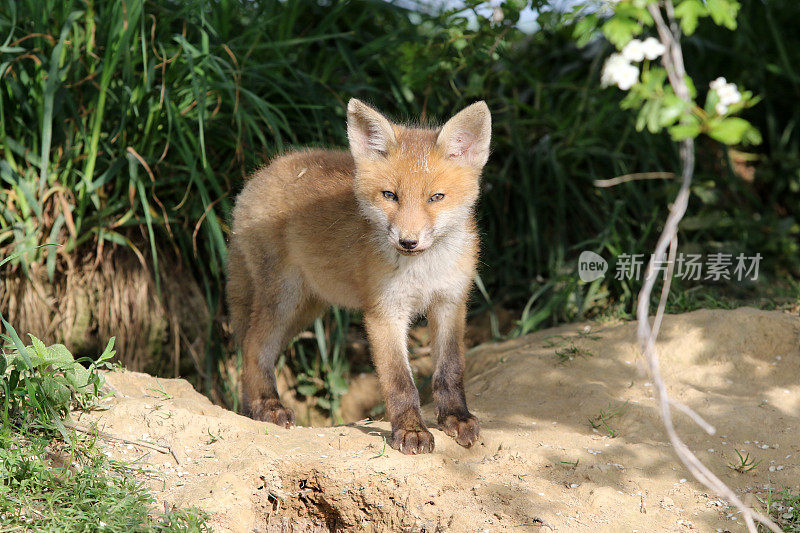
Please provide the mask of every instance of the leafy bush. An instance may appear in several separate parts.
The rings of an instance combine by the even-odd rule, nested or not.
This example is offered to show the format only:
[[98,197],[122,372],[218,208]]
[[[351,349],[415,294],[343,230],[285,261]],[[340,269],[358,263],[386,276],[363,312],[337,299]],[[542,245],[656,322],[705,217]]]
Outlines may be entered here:
[[154,500],[142,482],[135,478],[131,467],[110,461],[95,445],[93,439],[77,434],[65,420],[72,409],[95,407],[104,380],[98,369],[107,367],[114,354],[112,338],[101,356],[84,368],[63,345],[47,346],[31,335],[32,345],[25,346],[14,329],[0,316],[7,334],[2,336],[0,355],[0,395],[3,423],[0,433],[0,516],[4,529],[20,529],[42,531],[207,531],[204,513],[195,509],[177,509],[155,519],[152,510]]
[[106,367],[114,354],[112,337],[102,355],[95,361],[90,363],[88,369],[83,367],[63,345],[59,344],[47,347],[37,338],[31,335],[32,345],[24,346],[13,328],[3,319],[4,324],[15,347],[12,352],[0,354],[0,373],[3,377],[2,384],[3,424],[8,427],[25,428],[34,425],[42,429],[57,429],[68,439],[69,435],[60,419],[67,415],[73,403],[87,409],[98,395],[104,380],[96,369]]

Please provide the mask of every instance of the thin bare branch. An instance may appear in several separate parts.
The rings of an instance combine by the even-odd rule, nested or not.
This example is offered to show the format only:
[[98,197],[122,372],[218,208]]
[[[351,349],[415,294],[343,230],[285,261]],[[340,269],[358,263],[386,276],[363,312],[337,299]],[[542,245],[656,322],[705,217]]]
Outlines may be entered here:
[[[675,430],[671,416],[670,405],[674,406],[685,413],[707,431],[713,432],[713,427],[704,421],[687,406],[674,402],[670,399],[661,375],[657,349],[655,343],[665,309],[677,248],[677,228],[687,209],[690,189],[695,164],[694,139],[687,139],[681,142],[680,155],[682,162],[681,187],[671,208],[663,230],[657,242],[655,252],[651,258],[637,304],[638,338],[656,390],[662,419],[669,438],[679,458],[696,479],[729,501],[741,512],[749,532],[756,533],[755,521],[760,522],[776,533],[782,530],[768,517],[746,506],[737,495],[699,460],[680,438]],[[674,91],[682,100],[690,101],[680,42],[679,28],[675,22],[672,0],[664,0],[663,2],[650,4],[648,8],[653,17],[660,37],[667,50],[663,57],[663,63]],[[661,262],[668,260],[668,267],[664,272],[664,282],[653,328],[649,324],[650,297],[656,281],[655,264]],[[666,11],[669,25],[665,21],[661,12],[661,4]],[[668,259],[666,250],[670,247]]]
[[594,180],[594,186],[600,188],[612,187],[626,182],[642,180],[665,179],[674,179],[677,174],[670,172],[646,172],[642,173],[635,173],[618,176],[617,177],[603,180]]
[[79,432],[98,437],[104,440],[115,441],[121,442],[145,448],[151,449],[160,453],[171,455],[177,464],[181,463],[171,447],[156,444],[139,440],[133,440],[118,436],[93,428],[88,428],[67,422],[63,422],[65,426]]

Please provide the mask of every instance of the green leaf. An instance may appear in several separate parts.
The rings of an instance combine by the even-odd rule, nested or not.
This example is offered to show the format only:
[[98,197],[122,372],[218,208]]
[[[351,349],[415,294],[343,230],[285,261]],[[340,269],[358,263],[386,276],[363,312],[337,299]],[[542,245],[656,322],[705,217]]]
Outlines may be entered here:
[[673,140],[678,141],[684,140],[690,138],[695,138],[700,134],[701,130],[700,125],[695,123],[682,123],[670,127],[668,130]]
[[724,26],[731,30],[737,29],[736,17],[740,6],[739,6],[738,2],[730,0],[707,0],[707,4],[708,10],[714,22],[719,25]]
[[326,410],[330,410],[331,406],[331,402],[326,398],[319,398],[315,401],[317,401],[317,405],[321,408]]
[[646,100],[639,112],[635,126],[637,131],[642,131],[646,126],[651,133],[655,133],[657,130],[657,120],[661,103],[659,99],[655,98],[651,98]]
[[47,348],[47,355],[50,363],[61,368],[67,367],[76,364],[73,356],[69,350],[62,344],[55,344]]
[[751,127],[746,130],[742,138],[742,143],[750,145],[757,145],[762,143],[763,139],[761,134],[759,130],[755,127]]
[[675,7],[675,14],[680,20],[681,28],[686,35],[693,34],[698,24],[698,19],[708,15],[708,11],[700,0],[685,0]]
[[598,17],[594,14],[588,14],[576,23],[573,32],[573,37],[576,39],[579,49],[585,46],[595,37],[598,23]]
[[33,352],[33,356],[32,360],[35,366],[42,366],[47,364],[47,349],[42,341],[36,337],[31,334],[28,335],[31,339],[31,348]]
[[65,376],[70,386],[77,391],[84,388],[89,384],[90,378],[90,372],[80,364],[75,363],[70,369],[65,372]]
[[754,129],[752,125],[744,119],[737,117],[729,117],[713,125],[709,131],[709,136],[722,143],[728,145],[733,145],[741,143],[745,135],[749,129]]
[[55,408],[59,410],[65,410],[69,409],[71,394],[69,388],[57,380],[52,378],[47,378],[42,381],[41,385],[41,389],[50,400]]
[[25,365],[25,369],[29,369],[33,368],[32,362],[27,348],[23,343],[14,329],[0,314],[0,320],[6,329],[8,334],[18,351],[19,358],[21,358]]
[[652,133],[656,133],[658,130],[658,123],[657,119],[659,114],[660,102],[658,99],[649,99],[644,105],[641,110],[637,119],[636,127],[637,131],[641,131],[646,127]]
[[633,19],[617,15],[611,18],[603,24],[602,29],[608,40],[620,50],[636,35],[641,31],[641,25]]
[[337,396],[346,393],[348,389],[348,386],[346,381],[341,374],[335,373],[331,373],[328,375],[329,387],[330,391],[332,394]]
[[660,110],[659,117],[659,125],[662,127],[666,127],[675,123],[685,111],[687,108],[687,103],[672,93],[665,96],[663,101],[663,105]]
[[302,384],[297,386],[297,392],[303,396],[311,397],[315,395],[319,390],[317,386],[313,384]]
[[98,363],[107,361],[113,358],[116,352],[113,348],[115,341],[115,337],[111,337],[108,342],[106,347],[102,353],[97,360]]

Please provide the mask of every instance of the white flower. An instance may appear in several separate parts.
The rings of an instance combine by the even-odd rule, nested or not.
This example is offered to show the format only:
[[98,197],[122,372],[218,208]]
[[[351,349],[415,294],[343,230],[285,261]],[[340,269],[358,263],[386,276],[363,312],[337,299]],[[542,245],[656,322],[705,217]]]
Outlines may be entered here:
[[741,95],[735,85],[731,83],[726,85],[720,89],[716,90],[720,98],[720,101],[726,105],[732,105],[741,102]]
[[709,83],[709,87],[713,90],[717,90],[717,91],[723,87],[727,84],[727,80],[723,77],[718,77],[718,78]]
[[617,85],[621,90],[628,90],[638,81],[639,71],[638,67],[632,65],[622,54],[616,53],[610,56],[605,63],[601,77],[601,82],[603,86]]
[[653,60],[663,55],[666,50],[665,46],[657,39],[653,37],[649,37],[642,43],[642,47],[643,53],[645,58],[649,60]]
[[637,83],[639,75],[639,68],[630,64],[625,66],[618,75],[617,86],[622,90],[627,90]]
[[625,45],[621,52],[624,58],[630,61],[635,62],[639,62],[643,60],[645,56],[643,42],[637,39],[633,39]]
[[657,39],[653,37],[649,37],[643,41],[636,39],[629,41],[621,51],[622,56],[629,61],[634,62],[640,62],[645,59],[652,60],[657,58],[664,54],[665,50],[665,46]]
[[609,56],[605,62],[601,77],[601,82],[604,87],[616,84],[616,79],[617,73],[622,66],[623,66],[629,63],[621,54],[615,53]]
[[724,114],[728,112],[729,106],[741,102],[742,97],[735,84],[726,82],[728,81],[723,77],[719,77],[711,82],[710,81],[709,87],[717,93],[719,100],[715,107],[718,114]]

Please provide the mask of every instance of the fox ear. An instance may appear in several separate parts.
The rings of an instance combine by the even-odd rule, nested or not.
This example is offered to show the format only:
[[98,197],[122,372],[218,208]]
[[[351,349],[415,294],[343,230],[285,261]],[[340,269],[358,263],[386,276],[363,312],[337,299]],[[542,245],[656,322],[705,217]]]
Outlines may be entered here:
[[487,105],[484,101],[479,101],[467,107],[458,113],[445,123],[440,132],[437,139],[437,145],[446,154],[447,158],[465,166],[470,166],[480,170],[488,160],[491,134],[491,115]]
[[394,132],[390,122],[376,110],[357,99],[353,98],[349,101],[347,111],[347,132],[351,153],[356,160],[363,159],[371,159],[385,156],[392,145],[396,142]]

